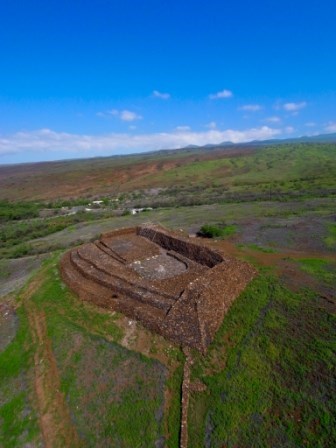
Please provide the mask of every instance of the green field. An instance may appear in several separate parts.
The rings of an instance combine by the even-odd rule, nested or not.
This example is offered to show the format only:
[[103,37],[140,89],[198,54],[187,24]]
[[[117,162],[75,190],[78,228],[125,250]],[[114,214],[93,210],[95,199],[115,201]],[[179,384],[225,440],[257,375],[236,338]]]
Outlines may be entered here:
[[[330,313],[323,300],[307,289],[295,294],[279,284],[273,275],[263,273],[247,289],[231,309],[207,356],[198,360],[193,371],[194,376],[206,384],[207,393],[193,395],[192,399],[189,432],[190,436],[190,446],[232,447],[301,446],[329,447],[336,439],[335,424],[334,378],[335,356],[335,316]],[[335,285],[336,277],[334,269],[332,279]],[[320,276],[320,266],[316,272]]]
[[[294,197],[335,194],[336,156],[335,143],[288,143],[283,144],[255,147],[183,150],[161,152],[146,155],[78,161],[46,163],[42,166],[32,165],[13,167],[0,167],[0,199],[15,202],[25,200],[52,205],[69,204],[79,204],[98,196],[107,200],[118,197],[121,201],[128,200],[144,205],[149,202],[153,205],[157,204],[184,205],[199,203],[208,203],[220,200],[244,200],[286,197]],[[18,205],[15,212],[6,210],[2,213],[7,216],[24,215],[24,211]],[[158,194],[153,196],[149,189],[159,189]],[[34,213],[34,205],[30,205],[29,213]]]
[[[38,350],[32,334],[35,330],[29,318],[32,312],[44,317],[47,330],[45,336],[51,343],[53,356],[56,362],[61,387],[74,424],[79,435],[80,446],[98,446],[145,447],[154,446],[156,441],[165,438],[165,428],[173,427],[172,438],[179,427],[179,396],[178,385],[181,377],[172,369],[173,376],[170,378],[169,368],[151,357],[146,356],[123,347],[120,343],[125,333],[117,323],[121,316],[101,311],[81,302],[70,293],[60,281],[57,270],[58,255],[45,262],[40,272],[41,282],[37,291],[27,299],[25,290],[18,296],[20,327],[15,338],[0,355],[1,368],[0,385],[1,394],[0,411],[2,422],[0,434],[1,446],[8,447],[24,446],[28,443],[38,444],[41,436],[37,421],[38,401],[33,386],[33,359]],[[172,398],[176,395],[178,407],[176,412],[172,403],[172,414],[164,413],[163,402],[164,389],[173,385]],[[177,350],[165,348],[171,363],[179,363]],[[47,383],[45,392],[49,400],[54,400]],[[50,360],[42,356],[40,361],[45,363],[48,370]],[[62,442],[66,445],[70,443],[66,439]]]
[[[103,310],[81,301],[64,285],[59,276],[58,262],[65,250],[97,238],[104,231],[151,222],[190,234],[206,229],[210,244],[252,263],[260,273],[233,304],[206,355],[193,352],[192,383],[205,386],[202,392],[191,391],[188,426],[189,448],[312,447],[324,448],[336,446],[336,362],[336,255],[335,199],[336,189],[336,144],[292,144],[239,149],[234,151],[194,149],[150,155],[54,163],[11,168],[10,176],[0,176],[0,427],[0,447],[33,447],[46,445],[58,447],[179,447],[181,392],[184,356],[181,349],[117,313]],[[105,202],[93,212],[71,211],[102,197]],[[148,206],[154,209],[134,216],[126,211],[135,206]],[[63,196],[53,196],[57,184]]]
[[[276,189],[285,192],[292,189],[297,190],[303,189],[313,180],[314,185],[310,185],[311,188],[323,188],[334,187],[334,177],[336,170],[335,145],[331,144],[312,145],[308,144],[294,145],[289,144],[280,146],[259,149],[251,154],[216,159],[204,161],[195,161],[166,171],[155,176],[150,175],[145,180],[154,185],[181,185],[207,185],[212,188],[220,185],[231,191],[242,191],[248,185],[257,191],[263,191],[270,183]],[[285,165],[287,170],[282,170]]]

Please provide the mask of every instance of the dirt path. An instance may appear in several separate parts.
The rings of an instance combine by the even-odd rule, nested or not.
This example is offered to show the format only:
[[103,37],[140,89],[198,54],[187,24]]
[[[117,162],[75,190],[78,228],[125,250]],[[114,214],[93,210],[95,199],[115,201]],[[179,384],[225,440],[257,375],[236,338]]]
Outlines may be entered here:
[[188,348],[184,348],[184,352],[186,356],[186,358],[184,366],[182,388],[181,411],[181,419],[180,442],[180,448],[188,448],[188,415],[190,392],[190,372],[191,366],[193,362],[190,352]]
[[75,429],[71,421],[70,413],[66,403],[64,395],[60,389],[60,379],[50,340],[47,334],[47,329],[45,313],[36,306],[30,299],[40,286],[43,280],[43,272],[40,272],[29,285],[22,297],[22,301],[27,313],[32,334],[33,342],[36,347],[34,357],[34,382],[40,426],[44,442],[46,448],[77,447],[81,445]]

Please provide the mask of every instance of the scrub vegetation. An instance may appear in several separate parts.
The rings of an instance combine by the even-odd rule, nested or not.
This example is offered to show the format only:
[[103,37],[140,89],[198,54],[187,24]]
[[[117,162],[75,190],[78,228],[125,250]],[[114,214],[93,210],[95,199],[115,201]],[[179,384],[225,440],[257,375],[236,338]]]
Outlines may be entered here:
[[224,238],[233,235],[236,231],[236,227],[233,225],[226,225],[225,223],[221,223],[219,224],[211,225],[207,224],[203,225],[199,231],[199,235],[208,238]]
[[[100,309],[81,301],[65,287],[59,277],[58,262],[65,250],[97,238],[101,232],[148,222],[157,223],[192,234],[202,233],[212,246],[254,264],[260,273],[233,304],[208,351],[204,356],[192,350],[191,383],[188,430],[190,448],[212,447],[310,447],[323,448],[336,445],[335,373],[336,369],[336,256],[335,196],[336,192],[336,144],[290,143],[259,147],[189,149],[133,156],[51,163],[22,165],[0,168],[0,321],[2,342],[0,352],[0,447],[51,446],[178,447],[180,434],[181,386],[185,356],[180,349],[117,313]],[[152,207],[147,213],[131,214],[133,207]]]
[[[333,398],[335,375],[335,330],[336,318],[325,307],[323,301],[310,291],[303,291],[296,294],[281,286],[273,275],[262,273],[245,291],[231,309],[213,344],[206,357],[199,358],[193,369],[194,379],[199,379],[207,385],[207,393],[193,393],[191,405],[189,433],[190,446],[233,447],[250,447],[253,440],[253,446],[307,446],[326,447],[336,440],[335,423],[335,403]],[[336,281],[335,271],[332,280]]]
[[[41,407],[41,397],[51,402],[47,425],[47,429],[42,425],[42,429],[56,433],[50,435],[50,439],[60,442],[62,435],[64,446],[100,446],[104,445],[132,447],[147,447],[166,440],[165,428],[179,428],[179,400],[178,383],[180,376],[176,373],[170,378],[169,368],[155,359],[130,350],[120,345],[125,332],[118,325],[119,314],[104,312],[80,301],[64,286],[59,277],[57,266],[59,255],[47,260],[37,275],[19,296],[20,328],[15,338],[0,356],[1,366],[0,387],[3,392],[0,411],[3,423],[0,433],[2,447],[21,446],[40,437],[36,414],[45,412]],[[60,397],[55,397],[53,387],[59,381],[60,393],[71,415],[71,420],[58,423],[59,403]],[[164,392],[166,385],[172,388],[172,415],[164,414]],[[36,363],[44,365],[40,387],[34,388],[34,375],[38,374]],[[71,442],[67,425],[73,426],[76,435]],[[171,351],[171,362],[176,363],[175,351]],[[47,348],[39,355],[40,343]]]

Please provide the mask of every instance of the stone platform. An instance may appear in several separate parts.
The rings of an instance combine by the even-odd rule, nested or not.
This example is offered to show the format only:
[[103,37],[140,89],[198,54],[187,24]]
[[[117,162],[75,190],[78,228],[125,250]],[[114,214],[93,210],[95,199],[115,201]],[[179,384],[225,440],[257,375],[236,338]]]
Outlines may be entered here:
[[92,302],[99,306],[118,311],[133,319],[140,321],[145,327],[179,344],[196,348],[204,352],[212,340],[230,305],[256,274],[254,268],[247,263],[227,256],[208,247],[205,241],[186,238],[161,226],[149,224],[137,227],[122,229],[103,234],[99,240],[81,246],[66,253],[62,258],[60,267],[63,280],[81,299]]

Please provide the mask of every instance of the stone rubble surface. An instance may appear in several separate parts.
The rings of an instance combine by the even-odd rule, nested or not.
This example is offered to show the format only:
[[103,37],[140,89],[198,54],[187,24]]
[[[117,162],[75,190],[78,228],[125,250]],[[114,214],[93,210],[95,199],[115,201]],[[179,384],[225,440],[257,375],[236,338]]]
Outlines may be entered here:
[[150,224],[132,228],[126,228],[102,234],[99,241],[83,245],[66,253],[61,260],[60,267],[62,278],[81,299],[92,302],[99,306],[121,312],[130,318],[141,322],[144,326],[178,344],[195,348],[202,352],[206,351],[231,304],[256,274],[255,269],[247,263],[227,256],[223,253],[208,247],[205,242],[184,237],[161,226]]

